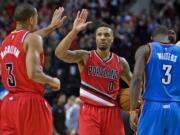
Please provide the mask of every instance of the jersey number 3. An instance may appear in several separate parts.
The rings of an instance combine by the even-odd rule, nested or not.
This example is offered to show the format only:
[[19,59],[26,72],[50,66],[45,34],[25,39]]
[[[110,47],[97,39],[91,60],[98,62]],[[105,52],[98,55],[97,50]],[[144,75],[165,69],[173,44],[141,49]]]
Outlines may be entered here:
[[163,70],[165,71],[165,75],[163,79],[162,77],[162,83],[166,85],[170,84],[171,82],[171,73],[172,65],[167,65],[163,64]]
[[7,62],[6,67],[8,74],[8,78],[7,82],[10,87],[15,87],[16,86],[16,82],[15,77],[13,74],[13,64],[12,63],[8,63]]

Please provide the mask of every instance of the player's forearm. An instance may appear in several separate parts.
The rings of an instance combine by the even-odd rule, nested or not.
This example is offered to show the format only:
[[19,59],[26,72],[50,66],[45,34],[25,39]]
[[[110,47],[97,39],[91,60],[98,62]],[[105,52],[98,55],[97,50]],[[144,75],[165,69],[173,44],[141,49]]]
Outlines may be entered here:
[[43,85],[48,84],[48,85],[52,82],[53,78],[45,74],[44,72],[40,70],[35,70],[37,71],[33,71],[35,72],[29,75],[29,77],[30,79],[38,83],[43,84]]
[[77,35],[79,33],[74,30],[71,30],[67,36],[59,43],[55,51],[55,54],[58,58],[62,59],[63,58],[67,55],[68,50],[70,47],[72,42],[75,38]]
[[142,77],[141,77],[137,75],[135,76],[133,76],[131,81],[130,90],[130,111],[132,111],[136,109],[137,107],[140,94],[142,86],[143,81]]
[[54,31],[56,27],[51,25],[49,25],[46,27],[41,29],[34,32],[35,33],[41,36],[41,37],[45,37],[49,35],[47,34],[49,34],[53,31]]

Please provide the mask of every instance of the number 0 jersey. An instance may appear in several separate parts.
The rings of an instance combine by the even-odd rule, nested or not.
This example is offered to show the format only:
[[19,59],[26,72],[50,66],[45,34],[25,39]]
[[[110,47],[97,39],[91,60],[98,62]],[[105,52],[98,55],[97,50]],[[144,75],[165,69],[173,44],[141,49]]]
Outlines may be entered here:
[[117,106],[117,97],[119,93],[119,81],[121,76],[122,68],[119,61],[119,57],[116,54],[112,53],[108,61],[103,61],[98,55],[95,50],[91,51],[90,50],[90,55],[85,66],[84,70],[80,73],[81,77],[80,97],[85,103],[98,106]]
[[149,60],[146,66],[146,87],[145,92],[143,97],[145,100],[156,101],[180,101],[180,47],[178,47],[174,45],[167,45],[156,42],[152,42],[151,44],[150,42],[151,54]]
[[[2,81],[5,89],[6,89],[12,93],[28,92],[35,93],[42,95],[44,91],[44,89],[43,85],[37,83],[29,79],[27,74],[26,61],[26,53],[23,48],[23,43],[24,39],[29,32],[25,30],[19,30],[21,31],[16,31],[9,34],[4,40],[0,49],[0,57],[2,76]],[[43,67],[44,56],[43,53],[40,56],[40,65]]]

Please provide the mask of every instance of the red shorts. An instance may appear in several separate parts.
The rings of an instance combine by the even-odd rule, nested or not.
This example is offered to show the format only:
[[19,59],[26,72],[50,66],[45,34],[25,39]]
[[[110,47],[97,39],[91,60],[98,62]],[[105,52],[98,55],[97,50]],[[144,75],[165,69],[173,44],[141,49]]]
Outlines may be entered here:
[[81,105],[81,106],[79,118],[79,134],[82,135],[125,135],[123,121],[122,122],[121,112],[119,107],[103,107],[95,106],[84,104]]
[[43,97],[38,95],[32,94],[9,94],[9,95],[5,97],[2,103],[1,108],[1,135],[52,135],[52,116],[50,108],[48,104],[43,98]]
[[[1,105],[2,101],[0,99],[0,128],[1,126]],[[0,131],[0,135],[1,135],[1,129]]]
[[1,120],[1,107],[2,101],[0,99],[0,122]]

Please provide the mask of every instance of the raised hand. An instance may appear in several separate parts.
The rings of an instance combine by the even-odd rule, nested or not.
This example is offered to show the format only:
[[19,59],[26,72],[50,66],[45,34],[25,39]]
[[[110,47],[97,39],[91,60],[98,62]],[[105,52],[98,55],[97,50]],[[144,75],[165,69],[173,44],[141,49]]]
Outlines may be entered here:
[[62,18],[63,11],[64,13],[64,8],[63,7],[59,7],[59,8],[55,10],[52,18],[51,23],[50,25],[55,28],[57,28],[63,25],[63,23],[66,18],[66,16],[63,16]]
[[73,30],[76,30],[74,31],[79,32],[83,30],[88,26],[86,25],[93,23],[90,21],[86,22],[87,20],[88,13],[87,9],[82,9],[80,12],[79,10],[73,24]]

